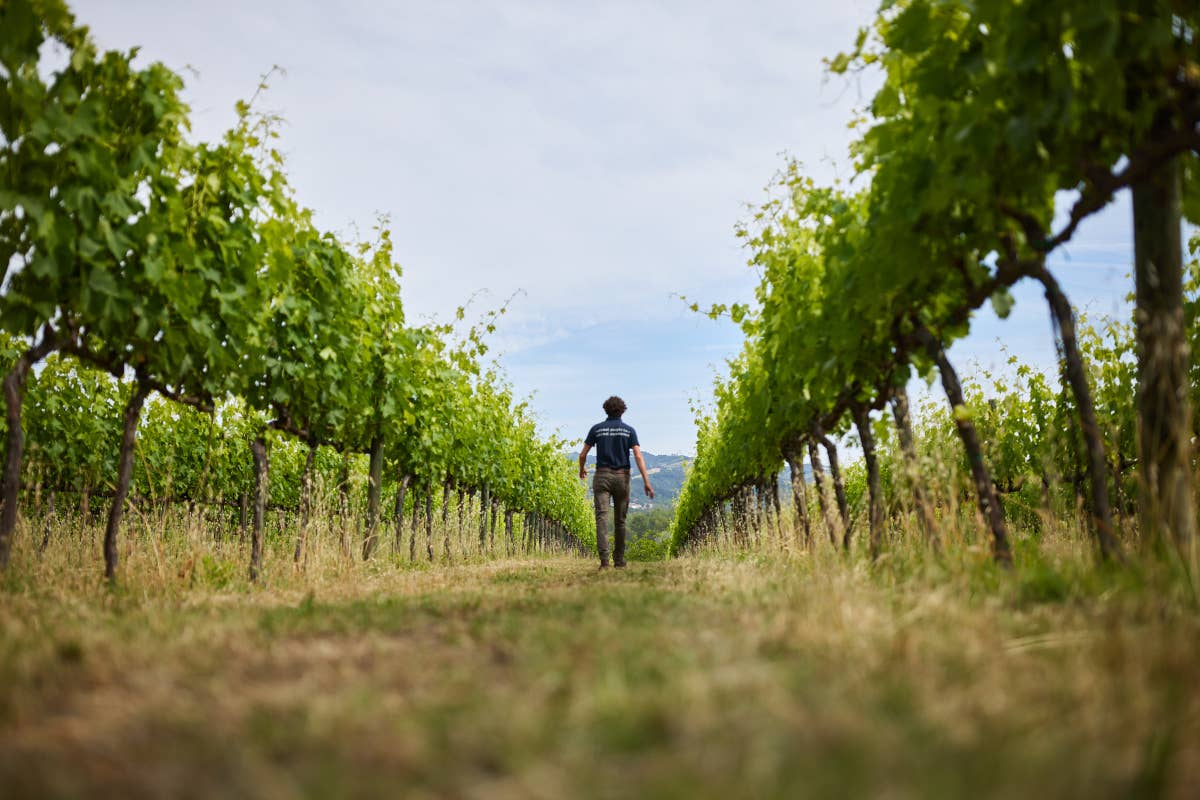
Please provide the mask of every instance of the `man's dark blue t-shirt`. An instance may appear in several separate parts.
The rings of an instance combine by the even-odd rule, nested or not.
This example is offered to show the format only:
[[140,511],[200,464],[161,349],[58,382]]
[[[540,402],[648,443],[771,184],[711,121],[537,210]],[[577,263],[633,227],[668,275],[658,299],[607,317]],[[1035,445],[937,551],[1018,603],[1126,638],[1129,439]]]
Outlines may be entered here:
[[593,426],[589,431],[585,440],[586,445],[596,447],[597,466],[621,470],[630,470],[629,453],[632,447],[640,445],[635,430],[619,418],[611,417]]

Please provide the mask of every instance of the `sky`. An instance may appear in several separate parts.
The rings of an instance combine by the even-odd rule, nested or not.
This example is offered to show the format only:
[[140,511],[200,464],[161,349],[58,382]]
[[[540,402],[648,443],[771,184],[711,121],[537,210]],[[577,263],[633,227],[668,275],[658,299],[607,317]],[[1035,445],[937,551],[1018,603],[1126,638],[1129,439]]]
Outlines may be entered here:
[[[871,78],[830,78],[821,62],[853,44],[856,31],[873,17],[876,2],[572,2],[568,0],[393,2],[74,0],[73,9],[103,48],[139,48],[143,60],[164,62],[184,76],[195,138],[215,139],[234,122],[234,103],[252,96],[261,76],[279,66],[257,104],[285,118],[280,137],[292,184],[322,227],[349,236],[368,231],[380,213],[390,218],[408,318],[448,320],[472,296],[468,319],[509,302],[492,347],[518,394],[529,395],[543,430],[576,441],[603,415],[599,405],[609,394],[620,394],[646,451],[691,454],[695,448],[690,401],[710,399],[713,379],[741,346],[740,332],[728,321],[715,322],[686,310],[685,302],[746,302],[758,281],[733,231],[789,155],[821,182],[850,177],[848,120],[870,99]],[[1073,302],[1093,314],[1126,314],[1132,241],[1129,204],[1124,199],[1090,220],[1052,263]],[[1032,287],[1017,289],[1015,310],[1003,323],[985,309],[950,355],[959,364],[999,367],[1011,352],[1038,367],[1053,364],[1054,352],[1044,300]]]

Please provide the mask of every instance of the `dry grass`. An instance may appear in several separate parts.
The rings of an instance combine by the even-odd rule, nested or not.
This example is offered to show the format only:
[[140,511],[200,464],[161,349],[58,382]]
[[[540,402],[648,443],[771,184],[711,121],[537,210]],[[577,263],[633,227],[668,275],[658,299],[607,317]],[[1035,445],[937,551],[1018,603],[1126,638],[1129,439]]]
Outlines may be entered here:
[[342,558],[335,537],[320,531],[305,572],[293,571],[287,541],[268,550],[265,586],[247,586],[243,546],[150,527],[128,545],[121,587],[102,585],[89,533],[55,541],[42,558],[23,540],[0,593],[0,784],[6,797],[126,796],[689,797],[959,797],[1196,796],[1200,788],[1200,618],[1183,584],[1150,572],[1132,576],[1097,572],[1083,546],[1065,532],[1018,543],[1018,570],[1000,574],[969,535],[954,539],[940,563],[902,541],[878,564],[845,559],[824,545],[811,553],[765,537],[757,551],[713,553],[597,575],[591,562],[557,555],[429,566],[386,557],[365,565]]

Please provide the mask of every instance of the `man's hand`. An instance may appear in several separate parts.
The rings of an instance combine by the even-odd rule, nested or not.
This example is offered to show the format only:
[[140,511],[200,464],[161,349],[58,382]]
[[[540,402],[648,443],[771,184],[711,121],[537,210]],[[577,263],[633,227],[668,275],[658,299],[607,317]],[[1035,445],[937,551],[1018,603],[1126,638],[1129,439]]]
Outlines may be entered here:
[[581,481],[586,481],[587,477],[587,469],[585,465],[580,465],[579,476]]
[[653,488],[647,481],[644,485],[644,489],[645,493],[649,499],[653,499],[655,495]]

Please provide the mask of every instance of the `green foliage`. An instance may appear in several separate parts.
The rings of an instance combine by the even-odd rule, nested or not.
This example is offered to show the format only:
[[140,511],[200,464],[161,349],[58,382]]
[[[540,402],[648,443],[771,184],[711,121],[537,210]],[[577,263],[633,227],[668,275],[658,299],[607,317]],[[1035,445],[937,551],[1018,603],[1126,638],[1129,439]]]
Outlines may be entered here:
[[627,531],[631,541],[645,537],[658,538],[668,530],[673,516],[673,509],[669,507],[655,507],[645,510],[633,510],[627,516]]
[[665,560],[668,556],[670,549],[668,540],[660,540],[647,536],[632,541],[626,548],[626,557],[629,561],[644,562]]
[[[1187,214],[1195,210],[1195,150],[1197,61],[1194,41],[1200,18],[1198,9],[1118,0],[1016,4],[1003,0],[888,0],[850,51],[827,62],[833,74],[878,69],[883,82],[856,128],[854,187],[820,187],[792,160],[771,184],[767,200],[738,230],[761,277],[754,307],[736,312],[747,338],[742,352],[715,387],[714,408],[698,418],[697,460],[680,497],[672,533],[676,551],[689,543],[740,490],[778,472],[784,459],[795,459],[814,436],[843,433],[853,408],[883,406],[914,374],[929,375],[934,367],[928,342],[944,348],[968,332],[971,314],[989,301],[1002,319],[1012,311],[1012,285],[1043,274],[1047,254],[1069,240],[1081,221],[1104,206],[1163,156],[1183,158]],[[1066,477],[1078,483],[1081,446],[1071,404],[1041,376],[1019,375],[1022,392],[957,410],[977,423],[1004,488],[1024,492],[1029,478]],[[1133,392],[1125,336],[1110,342],[1085,331],[1083,348],[1096,364],[1097,403],[1111,451],[1124,459],[1134,430],[1125,418]],[[1052,220],[1058,194],[1071,205],[1066,222],[1055,231]],[[859,501],[864,486],[851,474],[848,494]]]
[[[30,380],[25,404],[29,444],[25,473],[47,489],[106,490],[114,483],[123,409],[136,384],[158,390],[143,410],[133,476],[136,495],[166,501],[233,502],[254,490],[250,443],[261,436],[270,444],[270,503],[297,509],[309,447],[315,448],[315,485],[327,493],[340,489],[348,465],[350,486],[363,487],[364,454],[379,445],[390,461],[389,484],[408,476],[426,493],[448,480],[467,487],[489,486],[508,509],[552,519],[582,543],[595,541],[591,509],[557,438],[540,436],[525,402],[518,401],[502,376],[479,365],[502,307],[454,342],[453,326],[407,325],[400,296],[400,271],[386,218],[378,221],[371,241],[348,243],[319,230],[287,182],[273,118],[239,102],[236,123],[217,143],[191,142],[181,78],[163,65],[135,66],[136,52],[101,52],[59,0],[10,0],[0,6],[0,160],[0,262],[5,290],[0,296],[0,355],[6,368],[37,339],[57,351]],[[66,53],[64,65],[52,71],[43,58],[51,43]]]

